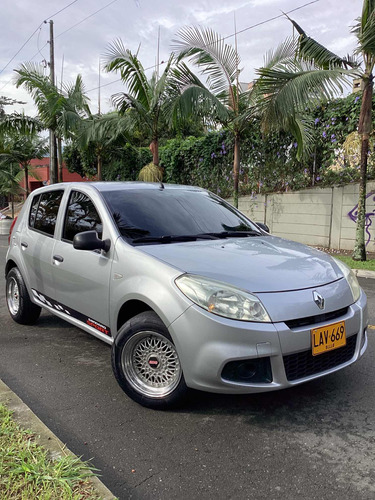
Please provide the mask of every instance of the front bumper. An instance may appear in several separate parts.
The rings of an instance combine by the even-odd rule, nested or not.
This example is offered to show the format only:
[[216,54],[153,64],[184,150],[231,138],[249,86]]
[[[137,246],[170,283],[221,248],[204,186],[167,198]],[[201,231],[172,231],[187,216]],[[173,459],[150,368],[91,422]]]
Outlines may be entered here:
[[[362,291],[359,300],[346,308],[344,313],[332,320],[299,327],[295,325],[289,326],[283,321],[272,323],[254,323],[231,320],[216,316],[193,304],[175,321],[168,328],[178,351],[186,383],[190,388],[211,392],[239,394],[270,391],[290,387],[332,373],[352,364],[363,355],[367,347],[367,299]],[[311,329],[345,320],[347,341],[347,346],[311,358]],[[249,362],[263,358],[269,359],[272,382],[248,382],[228,380],[223,377],[223,369],[229,362],[242,361]],[[298,368],[307,365],[307,369]]]

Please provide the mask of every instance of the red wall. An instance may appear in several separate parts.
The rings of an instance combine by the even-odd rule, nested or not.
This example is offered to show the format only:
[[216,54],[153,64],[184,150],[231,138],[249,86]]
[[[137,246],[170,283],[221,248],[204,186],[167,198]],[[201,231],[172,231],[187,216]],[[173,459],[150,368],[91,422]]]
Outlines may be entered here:
[[[34,170],[38,177],[36,180],[29,171],[29,190],[32,191],[37,188],[49,183],[49,158],[43,158],[41,159],[34,159],[30,161],[30,169]],[[86,177],[84,178],[76,173],[70,173],[63,163],[63,182],[87,182],[91,180]],[[19,184],[25,189],[25,183],[24,179]]]

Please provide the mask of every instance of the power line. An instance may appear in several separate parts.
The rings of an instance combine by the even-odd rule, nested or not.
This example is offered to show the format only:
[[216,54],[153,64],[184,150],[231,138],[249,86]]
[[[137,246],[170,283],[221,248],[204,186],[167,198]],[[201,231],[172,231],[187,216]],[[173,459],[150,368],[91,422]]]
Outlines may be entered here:
[[79,0],[73,0],[73,1],[58,11],[52,15],[45,18],[46,19],[50,19],[56,16],[78,1]]
[[241,30],[240,30],[233,34],[222,38],[222,40],[224,40],[231,37],[249,30],[277,19],[285,16],[285,14],[289,14],[299,10],[303,8],[316,3],[320,1],[321,0],[313,0],[303,5],[288,11],[277,16],[275,16],[266,20],[250,26]]
[[31,39],[39,29],[42,25],[42,22],[34,31],[30,36],[24,43],[20,48],[8,62],[5,66],[1,69],[0,74],[4,71],[15,58],[21,51]]
[[58,34],[55,38],[57,38],[63,35],[72,29],[76,27],[82,23],[86,20],[103,10],[108,7],[114,3],[118,1],[119,0],[113,0],[101,8],[89,15],[80,21],[64,31]]
[[[225,37],[220,38],[219,41],[227,39],[242,33],[249,30],[265,24],[277,19],[285,16],[285,14],[289,14],[316,3],[321,0],[314,0],[295,8],[290,10],[286,12],[268,19],[247,27]],[[118,79],[103,85],[91,89],[87,91],[87,93],[113,84],[121,81],[121,78]],[[144,71],[155,68],[159,65],[154,65],[144,69]],[[204,45],[203,48],[207,48],[214,43],[216,43],[216,41],[210,44]],[[165,62],[163,61],[159,64],[164,64]]]
[[[42,21],[30,36],[23,44],[20,48],[8,62],[0,71],[0,75],[16,57],[22,50],[32,38],[35,34],[41,27],[42,26],[44,21]],[[48,17],[51,18],[56,16],[60,13],[78,1],[79,0],[74,0],[61,9],[50,16]]]

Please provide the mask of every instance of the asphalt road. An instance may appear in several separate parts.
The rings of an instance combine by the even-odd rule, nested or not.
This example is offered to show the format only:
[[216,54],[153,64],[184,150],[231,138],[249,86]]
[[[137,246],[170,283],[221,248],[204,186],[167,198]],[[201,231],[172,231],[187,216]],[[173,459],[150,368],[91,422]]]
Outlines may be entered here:
[[[19,326],[9,318],[4,299],[4,278],[1,272],[0,283],[0,377],[74,453],[92,462],[101,472],[103,482],[121,499],[276,499],[362,500],[375,498],[375,366],[374,362],[375,330],[370,330],[368,351],[357,364],[331,376],[291,389],[267,394],[243,396],[226,396],[197,393],[186,409],[170,412],[157,412],[145,409],[128,399],[118,386],[112,374],[110,363],[110,347],[82,331],[47,313],[43,313],[38,324],[32,327]],[[369,297],[370,324],[375,324],[375,280],[362,280],[361,284]],[[0,236],[0,264],[5,263],[6,239]]]

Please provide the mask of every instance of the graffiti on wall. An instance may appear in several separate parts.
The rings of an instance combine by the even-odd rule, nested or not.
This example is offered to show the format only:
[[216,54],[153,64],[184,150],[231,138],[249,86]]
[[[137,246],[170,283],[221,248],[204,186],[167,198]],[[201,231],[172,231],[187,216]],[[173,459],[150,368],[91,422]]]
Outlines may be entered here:
[[[371,239],[370,227],[372,226],[373,221],[373,217],[375,217],[375,206],[374,208],[371,212],[367,212],[365,215],[365,230],[367,238],[366,241],[366,246],[367,246]],[[351,220],[355,223],[357,222],[358,214],[358,204],[350,211],[347,214]],[[366,197],[366,201],[371,197],[373,197],[371,201],[375,204],[375,192],[371,191]]]

